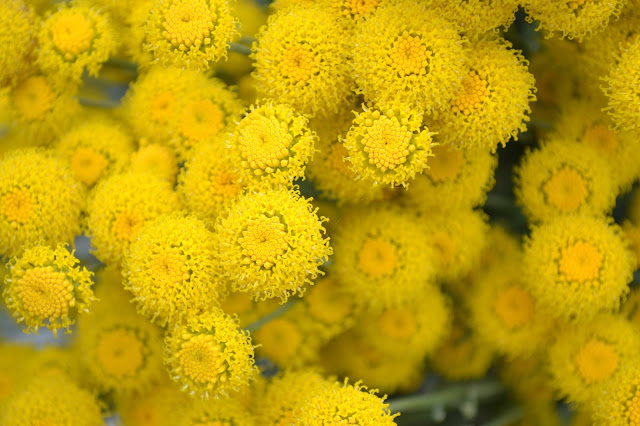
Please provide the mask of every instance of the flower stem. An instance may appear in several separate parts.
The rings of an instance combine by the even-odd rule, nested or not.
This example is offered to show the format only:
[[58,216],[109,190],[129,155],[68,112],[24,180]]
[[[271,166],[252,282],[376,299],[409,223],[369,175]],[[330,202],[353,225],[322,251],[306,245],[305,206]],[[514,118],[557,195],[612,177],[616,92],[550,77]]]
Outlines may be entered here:
[[242,44],[236,43],[229,43],[229,50],[235,52],[243,54],[247,56],[251,54],[251,48]]
[[290,309],[297,303],[299,299],[291,299],[283,305],[273,311],[265,316],[256,321],[244,328],[248,332],[253,333],[272,320],[282,315]]

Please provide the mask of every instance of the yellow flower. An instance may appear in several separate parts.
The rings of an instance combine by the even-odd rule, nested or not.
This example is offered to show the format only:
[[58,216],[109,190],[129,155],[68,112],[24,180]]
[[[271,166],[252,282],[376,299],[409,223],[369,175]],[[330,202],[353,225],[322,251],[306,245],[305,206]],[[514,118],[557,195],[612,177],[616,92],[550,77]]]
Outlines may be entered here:
[[635,265],[635,259],[622,237],[621,229],[607,220],[582,216],[568,216],[557,218],[535,228],[525,242],[524,272],[523,277],[524,283],[541,307],[552,315],[566,320],[573,319],[580,321],[592,318],[600,311],[612,311],[619,307],[621,297],[628,293],[628,284],[632,279],[632,275]]
[[253,44],[251,57],[254,61],[255,70],[253,76],[256,80],[259,97],[268,97],[290,105],[299,113],[311,114],[337,112],[350,103],[352,84],[348,61],[350,45],[350,38],[340,24],[337,16],[320,5],[305,3],[289,8],[285,8],[270,16],[267,25],[263,27],[257,36],[258,42]]
[[102,65],[116,51],[116,42],[114,32],[106,16],[93,9],[82,6],[63,6],[47,17],[42,26],[38,36],[39,47],[36,61],[43,73],[56,75],[60,82],[68,81],[74,85],[80,84],[82,75],[85,69],[91,76],[96,76]]
[[446,108],[459,85],[464,73],[465,54],[458,29],[425,5],[411,0],[400,0],[378,9],[369,17],[358,25],[355,35],[353,53],[353,70],[358,88],[367,101],[385,104],[400,99],[413,109],[424,109],[425,113],[435,113]]
[[[240,401],[232,397],[224,397],[217,399],[212,399],[198,403],[192,404],[189,410],[184,410],[180,426],[222,426],[231,425],[254,426],[256,423],[254,416]],[[264,415],[258,412],[261,417]]]
[[234,131],[230,143],[234,153],[242,167],[243,172],[250,179],[275,183],[287,184],[298,178],[304,178],[304,173],[307,162],[313,157],[315,140],[318,138],[309,130],[307,117],[297,114],[293,108],[283,104],[276,104],[270,100],[256,106],[251,106],[245,117],[238,124]]
[[301,197],[296,189],[288,190],[283,188],[273,189],[266,187],[257,187],[236,199],[216,222],[216,233],[220,264],[224,278],[230,282],[234,291],[251,292],[256,299],[279,297],[283,302],[296,293],[302,295],[306,283],[310,284],[321,272],[318,267],[327,260],[332,251],[327,238],[324,238],[325,230],[322,223],[328,219],[316,216],[316,211],[308,199]]
[[570,401],[582,404],[589,404],[601,397],[607,384],[618,376],[623,375],[640,360],[640,339],[637,333],[637,329],[624,318],[617,315],[600,315],[591,322],[578,325],[573,325],[559,332],[554,343],[549,349],[549,368],[554,386]]
[[312,332],[311,321],[302,315],[303,311],[299,307],[297,313],[289,311],[287,316],[274,319],[270,321],[255,332],[255,341],[259,346],[257,350],[258,355],[265,357],[282,368],[296,368],[317,362],[318,351],[322,343]]
[[302,300],[305,307],[306,316],[312,319],[316,333],[322,336],[325,341],[352,327],[355,322],[358,312],[353,299],[345,290],[345,285],[332,276],[325,276],[318,279]]
[[64,162],[55,157],[48,151],[32,149],[18,149],[5,154],[0,161],[0,241],[4,255],[13,256],[29,245],[35,243],[54,245],[64,242],[69,242],[80,233],[80,216],[84,203],[84,190],[74,178]]
[[69,332],[69,328],[75,321],[77,315],[89,312],[89,308],[95,299],[93,295],[91,273],[84,267],[78,265],[80,261],[61,244],[54,250],[46,246],[37,245],[25,250],[20,256],[11,258],[8,264],[8,273],[5,277],[3,296],[8,307],[14,317],[26,326],[25,332],[38,331],[39,327],[47,326],[57,338],[57,329],[64,328]]
[[[279,305],[278,300],[272,299],[268,299],[263,301],[259,301],[254,300],[253,296],[247,293],[230,291],[221,304],[222,309],[229,315],[238,317],[239,324],[241,328],[245,328],[255,322],[277,309]],[[227,284],[228,288],[231,285]]]
[[635,135],[640,134],[640,114],[637,107],[638,103],[638,94],[637,89],[640,78],[640,38],[636,38],[634,42],[623,48],[618,61],[613,63],[608,76],[605,80],[607,84],[603,89],[604,93],[608,96],[608,112],[617,128],[627,131],[633,131]]
[[254,366],[253,349],[248,332],[238,331],[238,323],[218,309],[213,308],[198,316],[188,318],[184,325],[177,323],[170,329],[165,338],[165,363],[173,380],[181,384],[181,390],[203,399],[218,398],[232,391],[238,391],[249,386],[249,381],[258,369]]
[[3,342],[0,346],[0,403],[4,404],[5,400],[13,394],[15,390],[20,388],[24,381],[30,379],[30,367],[35,356],[35,352],[33,346],[14,344],[7,342]]
[[622,374],[618,375],[607,384],[601,395],[589,404],[593,406],[592,415],[593,424],[612,426],[635,426],[640,423],[640,371],[637,367],[637,364]]
[[[380,7],[389,2],[386,0],[325,0],[324,3],[336,13],[340,14],[342,17],[346,18],[344,25],[348,28],[354,28],[357,23],[361,22],[372,14]],[[275,0],[271,7],[277,8],[279,3],[280,4],[285,2],[282,0]]]
[[36,30],[38,22],[35,14],[32,9],[21,0],[8,0],[0,3],[0,87],[15,85],[17,79],[29,68],[30,56],[35,46]]
[[472,34],[486,32],[499,27],[508,28],[515,19],[515,14],[520,4],[520,0],[493,0],[489,2],[482,0],[471,0],[463,2],[451,2],[447,0],[436,0],[434,6],[443,9],[444,16],[448,19],[457,23],[462,31]]
[[147,18],[146,27],[145,49],[152,53],[154,57],[154,61],[163,65],[173,65],[178,67],[199,70],[208,69],[212,63],[226,57],[228,44],[236,34],[236,20],[229,10],[229,0],[163,0],[155,2]]
[[582,142],[558,137],[551,139],[539,149],[527,153],[517,171],[515,192],[519,204],[524,208],[524,212],[531,221],[536,222],[551,220],[559,216],[578,214],[594,216],[602,216],[612,210],[617,193],[611,167],[598,151]]
[[422,114],[413,109],[397,105],[387,107],[367,109],[363,105],[364,111],[356,114],[353,124],[343,142],[348,152],[348,158],[357,179],[365,179],[372,181],[374,186],[380,183],[392,186],[408,186],[410,181],[428,167],[428,158],[433,156],[431,150],[433,134],[426,128],[422,128]]
[[215,260],[215,247],[214,234],[206,228],[204,223],[196,218],[179,214],[161,216],[145,223],[136,234],[136,240],[131,243],[123,259],[124,287],[132,293],[139,312],[162,326],[180,322],[209,309],[219,304],[218,297],[224,290],[215,275],[218,264]]
[[172,150],[165,146],[153,143],[146,143],[146,141],[141,141],[140,148],[132,154],[130,159],[131,163],[131,170],[134,172],[147,172],[158,176],[173,185],[175,184],[177,173],[178,175],[178,165],[176,156]]
[[495,38],[480,38],[472,42],[467,54],[469,61],[460,87],[456,90],[447,108],[431,126],[438,131],[438,137],[442,144],[457,147],[481,147],[489,149],[494,152],[499,145],[505,146],[511,137],[517,141],[519,132],[525,132],[531,110],[528,103],[535,101],[535,78],[528,72],[527,62],[518,50],[512,50],[509,42]]
[[114,264],[121,261],[125,250],[134,239],[134,235],[146,222],[163,214],[174,212],[180,209],[180,200],[168,182],[160,180],[157,176],[146,173],[127,172],[120,174],[115,174],[103,180],[93,189],[88,201],[86,223],[86,234],[91,237],[92,251],[98,259],[107,264]]
[[500,379],[505,385],[509,387],[517,400],[528,405],[540,405],[556,402],[556,393],[551,381],[551,376],[548,370],[548,366],[547,353],[540,352],[532,356],[524,358],[506,359],[500,364],[498,373]]
[[67,158],[78,181],[90,187],[94,185],[100,179],[114,172],[121,171],[128,162],[133,149],[133,142],[129,134],[115,123],[103,120],[89,120],[73,128],[59,139],[56,147],[63,157]]
[[[172,382],[166,382],[162,381],[148,391],[138,395],[134,398],[129,395],[116,395],[115,403],[118,414],[122,420],[122,423],[127,426],[177,426],[182,419],[183,414],[191,409],[197,402],[184,393]],[[167,376],[166,372],[162,371],[163,375]]]

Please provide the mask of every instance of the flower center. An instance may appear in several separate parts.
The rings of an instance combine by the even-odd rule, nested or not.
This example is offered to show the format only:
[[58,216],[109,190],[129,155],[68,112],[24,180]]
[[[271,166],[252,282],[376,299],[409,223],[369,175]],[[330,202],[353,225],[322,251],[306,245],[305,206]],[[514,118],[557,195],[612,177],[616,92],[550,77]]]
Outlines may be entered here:
[[316,64],[316,56],[307,46],[301,45],[297,45],[288,47],[283,54],[280,63],[280,68],[283,76],[291,80],[293,83],[306,82],[318,72],[318,68]]
[[547,199],[550,203],[563,212],[568,212],[577,209],[586,199],[589,194],[587,184],[582,176],[575,170],[569,167],[565,167],[553,175],[544,185],[543,190]]
[[207,334],[202,334],[198,335],[190,336],[188,340],[182,344],[177,356],[180,361],[180,367],[188,377],[196,383],[213,385],[219,381],[223,381],[227,378],[223,374],[227,369],[223,351],[221,347],[215,341],[213,335]]
[[183,286],[183,282],[189,279],[190,275],[186,266],[184,256],[180,252],[180,248],[168,248],[158,253],[153,254],[148,264],[148,274],[151,276],[156,287],[163,288],[179,289]]
[[355,178],[355,174],[349,166],[348,162],[343,160],[348,155],[348,151],[343,144],[339,143],[335,143],[330,147],[329,152],[327,158],[329,163],[333,169],[338,171],[344,176],[351,179]]
[[151,118],[155,121],[163,123],[167,123],[172,114],[171,106],[176,102],[175,97],[173,93],[167,91],[156,94],[153,98],[150,103],[151,114]]
[[515,329],[523,326],[530,322],[534,313],[534,302],[532,297],[528,292],[518,285],[514,285],[498,293],[494,303],[494,309],[497,315],[508,329]]
[[425,174],[431,178],[434,182],[441,182],[453,180],[457,177],[462,169],[464,162],[463,152],[460,150],[449,149],[443,146],[435,146],[433,150],[434,157],[429,160],[429,168],[425,170]]
[[143,349],[144,345],[133,331],[124,329],[116,329],[107,332],[102,335],[97,346],[97,357],[104,371],[108,374],[117,378],[123,378],[127,376],[133,376],[139,368],[143,365],[144,359]]
[[209,139],[218,134],[224,127],[224,114],[220,107],[207,99],[189,102],[182,113],[182,120],[181,131],[187,138],[198,141]]
[[592,338],[587,344],[583,346],[575,356],[575,361],[582,377],[587,384],[599,382],[611,376],[616,371],[618,364],[618,356],[612,345],[606,343],[594,338]]
[[382,314],[379,320],[380,328],[383,334],[394,339],[403,340],[407,340],[411,338],[416,331],[417,326],[414,318],[412,314],[405,310],[393,309],[389,309]]
[[352,17],[353,20],[357,21],[373,12],[378,6],[380,4],[380,0],[345,0],[343,14]]
[[475,110],[481,107],[486,98],[489,96],[489,88],[486,80],[482,79],[476,71],[471,71],[462,82],[460,89],[454,97],[451,102],[452,111],[455,113],[460,113],[465,115],[469,115]]
[[64,54],[66,60],[70,60],[77,55],[90,49],[95,32],[91,21],[88,17],[78,11],[78,13],[62,14],[54,18],[51,27],[53,42],[57,49]]
[[69,308],[75,306],[75,300],[73,292],[74,288],[73,284],[68,281],[64,273],[54,271],[53,267],[50,266],[46,267],[37,267],[24,271],[24,275],[19,278],[19,283],[17,291],[17,295],[23,306],[28,312],[30,317],[54,320],[58,318],[63,318],[68,316]]
[[17,87],[14,94],[14,101],[16,108],[21,116],[27,120],[43,120],[47,112],[51,110],[55,96],[49,85],[43,76],[35,76],[28,79]]
[[412,37],[406,30],[402,35],[397,38],[388,52],[388,65],[402,77],[409,75],[416,75],[427,74],[429,63],[431,57],[431,53],[422,42],[419,36]]
[[211,185],[211,190],[214,195],[221,197],[226,200],[233,198],[241,191],[242,187],[238,182],[238,177],[235,173],[227,171],[217,171],[211,173],[210,179]]
[[256,335],[257,340],[262,343],[267,356],[268,356],[278,363],[283,363],[296,353],[302,341],[302,336],[299,330],[292,324],[289,321],[277,318],[259,329]]
[[619,148],[619,142],[616,133],[605,125],[601,124],[597,124],[586,129],[584,136],[585,141],[590,145],[599,150],[606,153],[615,153]]
[[25,189],[17,189],[3,196],[0,200],[0,208],[5,217],[11,222],[26,223],[31,218],[35,204],[35,203],[30,193]]
[[277,216],[269,217],[262,215],[260,217],[251,221],[238,241],[242,248],[245,263],[253,262],[259,266],[269,269],[274,266],[278,258],[284,254],[289,248],[285,226]]
[[84,147],[79,147],[74,153],[71,159],[71,163],[77,178],[82,182],[90,186],[94,184],[100,177],[108,166],[108,161],[104,156],[90,148]]
[[210,33],[214,28],[217,16],[213,8],[208,6],[206,0],[174,0],[168,8],[164,9],[163,13],[165,21],[162,23],[164,30],[162,33],[163,37],[171,42],[173,46],[183,51],[193,46],[200,47],[203,43],[208,46],[211,42]]
[[[376,111],[373,115],[374,121],[372,121],[363,138],[364,151],[368,154],[368,159],[370,164],[374,165],[383,172],[396,167],[406,162],[408,156],[416,148],[410,144],[412,137],[412,133],[408,131],[406,126],[402,126],[397,120],[386,116],[378,116]],[[393,117],[393,111],[388,112]]]
[[116,214],[113,226],[113,231],[117,238],[127,241],[132,241],[134,233],[144,224],[144,218],[137,213],[130,211],[123,211]]
[[250,168],[254,170],[254,174],[259,176],[265,173],[273,173],[277,167],[285,167],[289,164],[286,158],[290,155],[289,148],[293,142],[293,137],[288,131],[286,123],[279,122],[277,118],[273,116],[269,117],[259,116],[251,120],[241,132],[241,136],[239,144],[239,149],[242,157],[246,162]]
[[572,281],[584,282],[597,280],[599,276],[599,272],[603,261],[603,255],[593,244],[583,241],[579,241],[572,245],[567,247],[562,250],[559,265],[560,272],[565,276],[567,280]]
[[451,239],[447,233],[443,232],[436,232],[432,234],[431,239],[432,245],[435,249],[438,257],[439,262],[441,266],[446,266],[450,264],[453,260],[454,256],[454,245]]
[[628,421],[629,426],[636,426],[640,425],[640,390],[636,389],[632,398],[625,402],[626,408],[626,414]]
[[327,323],[338,323],[351,313],[351,303],[349,298],[341,292],[339,287],[333,279],[329,278],[325,278],[318,282],[309,294],[305,296],[308,303],[308,309],[310,314],[314,317]]
[[392,274],[398,265],[398,255],[396,246],[390,242],[379,237],[370,237],[365,240],[358,254],[358,265],[359,269],[372,279],[378,279]]

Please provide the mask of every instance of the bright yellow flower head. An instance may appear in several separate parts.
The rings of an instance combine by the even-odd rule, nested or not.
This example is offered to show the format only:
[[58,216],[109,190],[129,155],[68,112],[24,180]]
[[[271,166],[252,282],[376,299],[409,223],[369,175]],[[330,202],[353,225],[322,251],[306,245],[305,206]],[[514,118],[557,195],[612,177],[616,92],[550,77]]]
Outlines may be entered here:
[[538,150],[530,151],[523,159],[517,171],[515,192],[518,202],[524,209],[525,214],[533,222],[547,221],[559,216],[578,214],[594,216],[602,216],[610,211],[614,206],[617,193],[611,167],[597,150],[583,142],[557,137],[551,139]]
[[83,188],[73,177],[65,162],[55,157],[49,151],[31,149],[9,151],[0,161],[0,244],[4,255],[11,256],[18,254],[29,245],[38,242],[44,244],[55,245],[59,243],[72,241],[74,237],[80,233],[80,216],[84,203],[85,194]]
[[348,61],[350,45],[348,34],[341,26],[337,15],[330,12],[320,5],[301,4],[290,8],[286,8],[270,16],[267,25],[263,26],[257,37],[258,41],[252,47],[255,70],[253,75],[256,80],[260,97],[267,97],[291,105],[296,112],[310,114],[336,112],[349,103],[351,96],[352,84]]
[[358,313],[353,299],[345,290],[345,285],[332,276],[325,276],[318,279],[302,300],[305,307],[306,316],[312,319],[314,325],[317,329],[316,333],[319,334],[326,340],[352,327]]
[[128,394],[122,395],[118,394],[115,403],[118,413],[124,425],[147,426],[174,426],[179,425],[184,413],[192,409],[200,401],[195,401],[186,394],[180,391],[179,387],[175,383],[168,381],[168,376],[166,371],[162,371],[162,375],[167,377],[167,381],[162,381],[146,392],[138,394],[134,397]]
[[634,426],[640,424],[640,369],[637,369],[637,364],[622,374],[619,374],[608,383],[601,395],[590,402],[593,407],[592,414],[593,424],[612,426]]
[[616,225],[610,224],[607,220],[582,216],[566,216],[557,218],[535,228],[525,243],[524,271],[523,276],[524,283],[541,307],[551,315],[567,320],[573,319],[581,321],[593,318],[599,311],[612,311],[619,307],[621,297],[628,293],[628,284],[632,279],[632,275],[635,265],[635,259],[622,237],[622,230]]
[[378,8],[371,16],[358,25],[355,36],[353,54],[353,69],[359,92],[363,94],[366,100],[386,104],[400,99],[413,109],[422,109],[427,113],[435,113],[447,107],[464,74],[465,54],[457,28],[423,4],[409,0],[399,0],[390,5]]
[[110,176],[99,183],[91,193],[88,201],[86,223],[86,234],[91,237],[93,252],[100,261],[109,264],[121,262],[125,250],[134,239],[136,232],[148,221],[161,215],[179,210],[181,205],[178,196],[172,189],[169,183],[160,179],[155,174],[127,172]]
[[0,3],[0,86],[14,85],[19,76],[29,68],[30,56],[35,45],[35,40],[37,24],[36,17],[32,9],[27,6],[22,0],[7,0]]
[[147,18],[146,27],[145,49],[153,54],[155,62],[162,64],[197,70],[207,70],[212,63],[226,57],[228,44],[236,34],[236,20],[229,10],[229,0],[157,0],[154,4]]
[[131,155],[130,161],[131,163],[130,167],[133,172],[148,172],[161,178],[173,185],[175,183],[178,172],[178,165],[176,156],[172,150],[165,146],[153,143],[144,143],[141,140],[141,145],[139,149]]
[[297,304],[284,315],[270,321],[255,332],[254,339],[257,344],[256,352],[260,357],[265,357],[282,368],[298,368],[302,366],[317,363],[319,349],[325,341],[317,330],[313,321],[308,315],[301,304]]
[[[240,401],[232,397],[224,397],[217,399],[212,399],[199,403],[197,402],[193,404],[190,410],[184,410],[180,426],[232,426],[236,425],[249,426],[253,426],[257,424],[253,414]],[[258,412],[261,418],[264,415],[260,412]]]
[[458,24],[461,31],[472,34],[486,32],[499,27],[508,28],[515,19],[515,14],[520,4],[520,0],[493,0],[489,1],[481,0],[470,0],[462,2],[453,2],[446,0],[435,0],[435,5],[443,9],[444,16],[448,19]]
[[608,112],[611,116],[617,128],[624,130],[631,131],[636,135],[640,135],[640,113],[638,110],[638,104],[640,101],[640,95],[638,92],[638,86],[640,83],[640,38],[636,38],[634,42],[623,48],[618,61],[613,63],[608,76],[606,79],[606,84],[603,88],[605,95],[609,97]]
[[46,326],[57,336],[57,329],[64,328],[69,332],[69,328],[75,321],[77,315],[87,312],[95,299],[93,295],[91,273],[84,266],[78,266],[79,262],[62,244],[54,250],[46,246],[39,245],[28,249],[19,256],[9,260],[3,295],[7,306],[17,320],[24,323],[26,327],[25,332],[38,331],[38,328]]
[[415,176],[428,168],[428,158],[434,155],[431,151],[432,141],[432,133],[422,126],[422,114],[415,110],[398,105],[389,107],[366,109],[361,113],[357,113],[349,132],[343,142],[348,152],[348,159],[357,179],[366,179],[376,185],[380,183],[392,186],[408,186]]
[[161,216],[149,221],[142,226],[136,235],[136,240],[131,243],[123,259],[124,288],[133,293],[135,302],[140,313],[162,326],[180,322],[218,305],[219,294],[223,291],[215,275],[218,264],[215,260],[214,234],[206,228],[204,223],[196,218],[179,214]]
[[276,104],[270,100],[256,106],[251,106],[245,117],[238,124],[234,131],[230,142],[237,162],[241,163],[243,172],[247,178],[266,182],[288,184],[298,178],[304,178],[304,173],[307,162],[313,158],[314,144],[317,139],[314,133],[309,130],[307,117],[297,114],[293,108],[284,104]]
[[[375,12],[380,7],[381,7],[389,1],[386,0],[322,0],[321,3],[325,4],[335,12],[345,18],[344,26],[348,28],[354,28],[357,23],[361,22]],[[277,7],[277,3],[284,3],[284,0],[275,0],[271,7]]]
[[213,308],[200,315],[189,318],[185,324],[176,323],[167,333],[165,339],[165,363],[173,380],[181,384],[181,390],[203,399],[218,398],[232,391],[238,391],[249,386],[249,382],[255,373],[253,347],[248,332],[238,330],[238,323],[218,309]]
[[238,198],[231,204],[224,215],[219,217],[216,226],[217,239],[219,250],[219,260],[224,278],[228,280],[235,291],[251,292],[257,298],[263,299],[277,297],[285,301],[292,295],[304,293],[305,284],[310,284],[321,272],[318,267],[327,260],[332,251],[322,223],[327,219],[323,217],[318,218],[316,211],[308,199],[301,197],[297,191],[280,188],[257,187]]

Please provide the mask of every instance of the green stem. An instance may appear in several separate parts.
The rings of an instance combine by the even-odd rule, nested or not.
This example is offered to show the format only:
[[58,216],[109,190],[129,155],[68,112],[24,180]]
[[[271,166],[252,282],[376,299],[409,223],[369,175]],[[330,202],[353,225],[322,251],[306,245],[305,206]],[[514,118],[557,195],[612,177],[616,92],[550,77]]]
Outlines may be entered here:
[[521,407],[513,406],[502,413],[497,417],[489,422],[486,423],[482,426],[501,426],[512,423],[522,418],[523,414]]
[[109,109],[117,107],[119,103],[99,100],[87,98],[81,96],[79,97],[78,98],[78,102],[82,105]]
[[114,57],[107,60],[105,64],[112,67],[122,69],[135,74],[137,73],[138,65],[137,63],[129,61],[128,60]]
[[290,299],[288,302],[276,309],[270,313],[251,324],[246,327],[245,326],[245,330],[253,333],[272,320],[284,314],[290,309],[297,303],[298,303],[299,299]]
[[489,193],[485,203],[485,207],[493,210],[502,211],[508,211],[512,210],[517,209],[514,200],[508,197],[499,194],[493,193]]
[[254,37],[247,35],[242,35],[240,38],[239,42],[243,44],[251,45],[258,40]]
[[251,48],[242,44],[236,43],[229,43],[229,50],[235,52],[243,54],[247,56],[251,54]]

